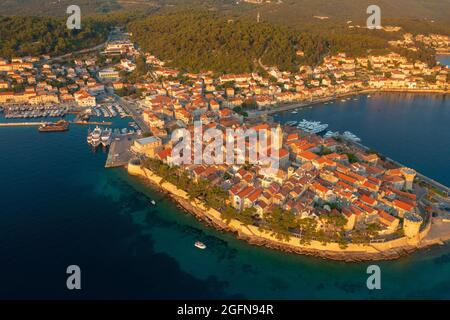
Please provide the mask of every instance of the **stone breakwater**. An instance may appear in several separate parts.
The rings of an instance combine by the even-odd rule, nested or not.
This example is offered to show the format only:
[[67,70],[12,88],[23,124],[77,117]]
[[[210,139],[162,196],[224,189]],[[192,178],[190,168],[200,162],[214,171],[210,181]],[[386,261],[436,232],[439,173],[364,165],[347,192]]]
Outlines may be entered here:
[[148,169],[136,164],[128,164],[128,172],[130,175],[142,177],[154,187],[166,193],[185,210],[191,213],[199,219],[220,230],[235,233],[238,239],[244,240],[253,245],[256,245],[292,253],[308,255],[329,259],[349,262],[387,260],[393,260],[409,254],[420,248],[428,247],[437,244],[442,244],[441,239],[422,241],[427,235],[431,227],[431,222],[418,234],[417,238],[412,239],[404,237],[389,241],[379,243],[361,244],[350,244],[345,248],[341,248],[338,243],[328,243],[324,244],[318,241],[313,240],[308,244],[302,244],[298,238],[292,236],[288,241],[278,239],[269,232],[260,230],[254,226],[243,225],[240,221],[233,219],[228,223],[221,218],[221,214],[217,210],[205,207],[203,203],[197,199],[190,200],[188,194],[171,183],[166,181]]

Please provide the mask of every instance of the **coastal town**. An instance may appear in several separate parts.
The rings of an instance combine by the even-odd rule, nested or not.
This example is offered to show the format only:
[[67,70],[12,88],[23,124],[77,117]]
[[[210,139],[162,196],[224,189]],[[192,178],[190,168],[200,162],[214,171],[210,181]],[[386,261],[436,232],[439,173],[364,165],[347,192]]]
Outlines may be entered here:
[[[78,119],[88,119],[99,105],[118,104],[125,116],[131,116],[140,127],[130,143],[117,147],[121,143],[119,135],[110,148],[125,155],[117,165],[143,166],[170,182],[186,189],[190,195],[221,213],[224,220],[236,219],[247,225],[254,225],[273,233],[277,239],[297,238],[304,244],[314,241],[337,243],[343,251],[351,244],[381,243],[403,238],[410,244],[417,244],[427,235],[433,214],[443,202],[448,203],[448,189],[373,150],[368,149],[353,139],[330,133],[325,135],[293,125],[276,123],[268,114],[275,112],[342,98],[346,96],[384,91],[446,93],[450,92],[450,71],[448,66],[437,64],[432,67],[421,61],[411,61],[397,53],[351,57],[343,52],[326,56],[318,66],[300,65],[297,72],[280,71],[276,66],[266,66],[258,60],[260,72],[233,74],[217,74],[211,71],[196,73],[179,71],[149,52],[142,52],[130,39],[130,35],[117,28],[101,51],[57,60],[49,56],[0,58],[0,105],[6,118],[61,117],[70,112],[76,113]],[[194,122],[201,122],[204,130],[215,128],[224,133],[228,130],[277,131],[277,160],[280,167],[274,172],[265,172],[260,164],[174,164],[173,151],[178,145],[170,136],[181,127],[194,135]],[[406,34],[403,40],[390,45],[411,48],[415,42],[420,42],[446,53],[450,45],[448,37],[436,35],[413,37]],[[274,141],[269,139],[256,145],[248,146],[260,150],[271,147]],[[201,193],[195,185],[205,189]],[[296,54],[302,56],[303,52],[298,50]]]

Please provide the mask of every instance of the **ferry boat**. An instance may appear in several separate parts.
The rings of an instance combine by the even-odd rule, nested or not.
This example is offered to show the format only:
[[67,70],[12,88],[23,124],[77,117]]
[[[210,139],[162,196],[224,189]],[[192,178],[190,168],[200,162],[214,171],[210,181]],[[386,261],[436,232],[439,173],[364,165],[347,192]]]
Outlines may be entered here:
[[92,142],[92,133],[90,129],[88,129],[88,133],[87,140],[88,144],[91,144]]
[[64,120],[61,120],[54,123],[51,122],[42,124],[39,128],[38,127],[39,132],[56,132],[67,131],[69,128],[69,122],[68,122]]
[[92,144],[94,145],[98,145],[100,142],[102,131],[100,127],[96,126],[92,133]]
[[199,241],[196,241],[194,245],[196,247],[203,250],[204,249],[206,249],[206,245],[203,243]]
[[111,129],[107,129],[103,130],[100,137],[100,141],[102,145],[106,147],[107,146],[109,145],[111,141],[111,137],[112,131]]

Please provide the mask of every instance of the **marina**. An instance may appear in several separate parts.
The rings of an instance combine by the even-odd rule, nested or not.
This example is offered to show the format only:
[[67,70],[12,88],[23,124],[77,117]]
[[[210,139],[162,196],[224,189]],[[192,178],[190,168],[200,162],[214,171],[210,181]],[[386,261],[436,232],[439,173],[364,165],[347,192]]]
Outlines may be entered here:
[[69,111],[69,106],[53,105],[37,105],[33,106],[27,105],[14,105],[10,106],[4,106],[3,109],[5,119],[23,119],[32,118],[55,117],[64,117]]

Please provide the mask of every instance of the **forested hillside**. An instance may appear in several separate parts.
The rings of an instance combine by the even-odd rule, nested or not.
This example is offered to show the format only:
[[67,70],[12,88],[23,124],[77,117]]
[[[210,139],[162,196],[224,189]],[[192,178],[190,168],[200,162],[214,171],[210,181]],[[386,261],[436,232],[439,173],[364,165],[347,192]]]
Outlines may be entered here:
[[62,19],[30,17],[0,17],[0,57],[5,57],[31,55],[49,54],[53,55],[65,53],[78,49],[97,45],[106,40],[108,32],[108,22],[104,21],[97,21],[89,19],[84,19],[81,30],[69,30],[66,26],[66,20]]
[[[145,18],[131,21],[127,28],[133,33],[133,38],[143,51],[149,51],[166,61],[172,66],[191,71],[213,70],[219,72],[247,72],[255,70],[259,67],[258,60],[268,66],[277,66],[283,70],[290,70],[298,68],[299,64],[316,65],[327,53],[345,52],[351,56],[362,56],[372,53],[385,53],[397,49],[389,48],[388,40],[399,38],[400,34],[362,29],[349,30],[345,27],[330,29],[317,28],[311,31],[300,32],[294,28],[263,22],[258,23],[253,20],[234,18],[204,11],[189,11],[164,14],[151,15]],[[430,63],[434,60],[433,51],[423,49],[416,52],[401,52],[414,60],[419,59]],[[295,53],[299,50],[304,52],[304,56],[300,56]]]

